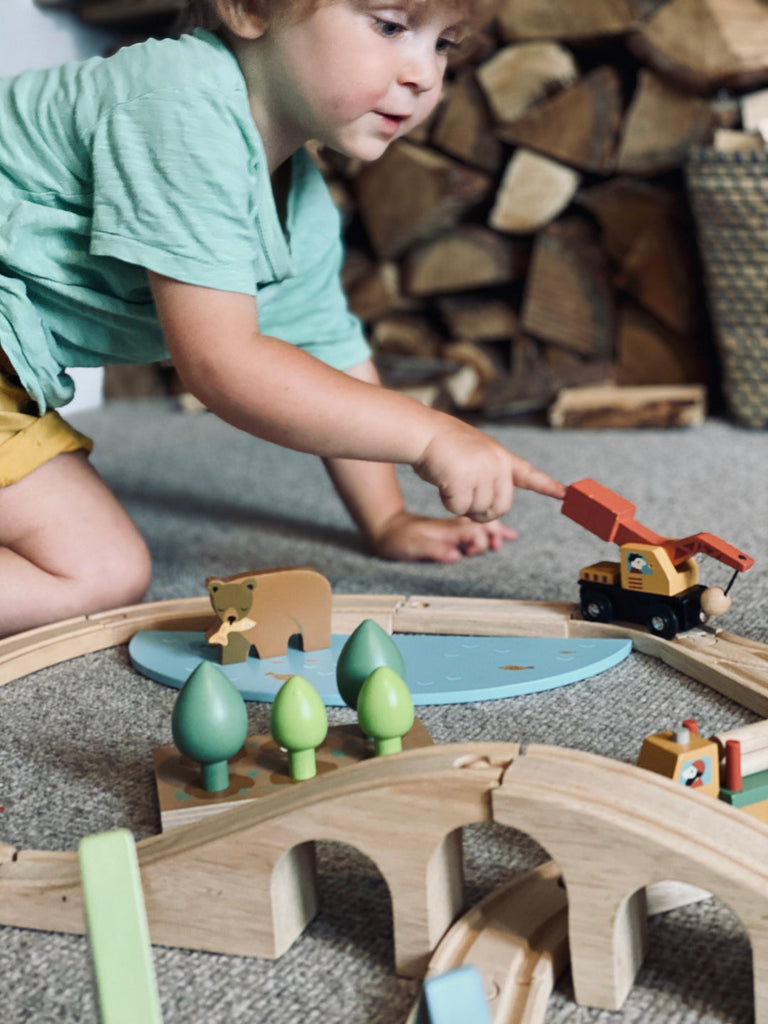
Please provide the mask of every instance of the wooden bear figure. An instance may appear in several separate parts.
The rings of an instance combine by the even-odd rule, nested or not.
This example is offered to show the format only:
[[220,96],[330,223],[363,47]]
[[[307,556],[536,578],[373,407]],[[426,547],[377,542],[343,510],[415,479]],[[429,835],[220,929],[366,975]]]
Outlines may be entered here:
[[283,568],[278,569],[242,573],[223,578],[209,577],[205,582],[218,619],[205,635],[209,643],[221,646],[221,664],[231,664],[246,661],[252,645],[261,659],[285,655],[291,636],[299,634],[304,651],[330,647],[332,597],[330,583],[322,574],[310,568]]

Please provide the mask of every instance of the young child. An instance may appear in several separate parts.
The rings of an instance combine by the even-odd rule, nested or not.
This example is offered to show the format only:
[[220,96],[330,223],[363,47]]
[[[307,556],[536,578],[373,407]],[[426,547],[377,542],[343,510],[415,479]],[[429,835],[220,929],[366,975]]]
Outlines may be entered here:
[[[219,28],[123,48],[114,55],[0,81],[0,636],[44,623],[140,600],[150,581],[150,560],[142,537],[86,459],[92,443],[63,421],[56,410],[73,397],[66,367],[172,359],[185,385],[215,414],[250,434],[322,457],[340,495],[373,552],[385,558],[451,561],[491,548],[515,534],[496,520],[509,510],[515,485],[559,499],[564,487],[465,423],[380,387],[359,323],[348,312],[338,279],[341,256],[338,217],[319,173],[302,147],[309,139],[368,162],[429,115],[438,100],[448,52],[464,31],[471,0],[209,0]],[[394,464],[407,464],[435,487],[452,518],[430,520],[407,513],[395,477]]]

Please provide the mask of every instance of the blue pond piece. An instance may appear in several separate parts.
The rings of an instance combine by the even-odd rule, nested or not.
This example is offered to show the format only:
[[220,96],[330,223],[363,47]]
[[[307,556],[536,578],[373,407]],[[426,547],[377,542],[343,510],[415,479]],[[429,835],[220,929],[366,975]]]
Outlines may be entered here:
[[[526,694],[566,685],[595,675],[621,662],[631,652],[631,640],[599,639],[451,636],[397,634],[394,638],[407,666],[407,682],[415,705],[449,704],[503,698]],[[170,631],[140,631],[129,642],[129,654],[134,667],[142,674],[161,683],[180,689],[202,659],[216,663],[246,699],[271,702],[286,679],[295,673],[303,676],[316,687],[327,706],[344,706],[336,684],[336,663],[347,636],[334,635],[329,649],[305,652],[292,645],[285,656],[261,660],[251,655],[246,662],[219,666],[219,648],[208,645],[202,632]]]

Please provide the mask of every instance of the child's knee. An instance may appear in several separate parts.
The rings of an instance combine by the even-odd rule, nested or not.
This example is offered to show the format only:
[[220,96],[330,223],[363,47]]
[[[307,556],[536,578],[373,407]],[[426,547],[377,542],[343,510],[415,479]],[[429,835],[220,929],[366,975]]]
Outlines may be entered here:
[[150,585],[152,572],[151,557],[145,541],[136,530],[122,534],[93,552],[88,565],[83,567],[81,586],[90,592],[87,603],[102,610],[138,603],[143,599]]

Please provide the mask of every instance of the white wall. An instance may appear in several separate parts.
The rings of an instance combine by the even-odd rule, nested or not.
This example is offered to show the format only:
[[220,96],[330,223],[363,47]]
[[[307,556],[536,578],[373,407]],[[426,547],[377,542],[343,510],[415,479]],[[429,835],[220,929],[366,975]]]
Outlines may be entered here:
[[110,44],[113,38],[110,33],[85,26],[69,11],[37,7],[33,0],[0,0],[0,76],[7,77],[28,69],[48,67],[74,59],[81,59],[103,52]]
[[[8,77],[26,70],[48,67],[74,59],[82,59],[103,52],[115,38],[109,33],[82,25],[70,11],[39,8],[32,0],[0,0],[0,77]],[[67,408],[68,412],[90,408],[102,404],[103,372],[100,368],[75,369],[72,374],[76,384],[76,398]]]

